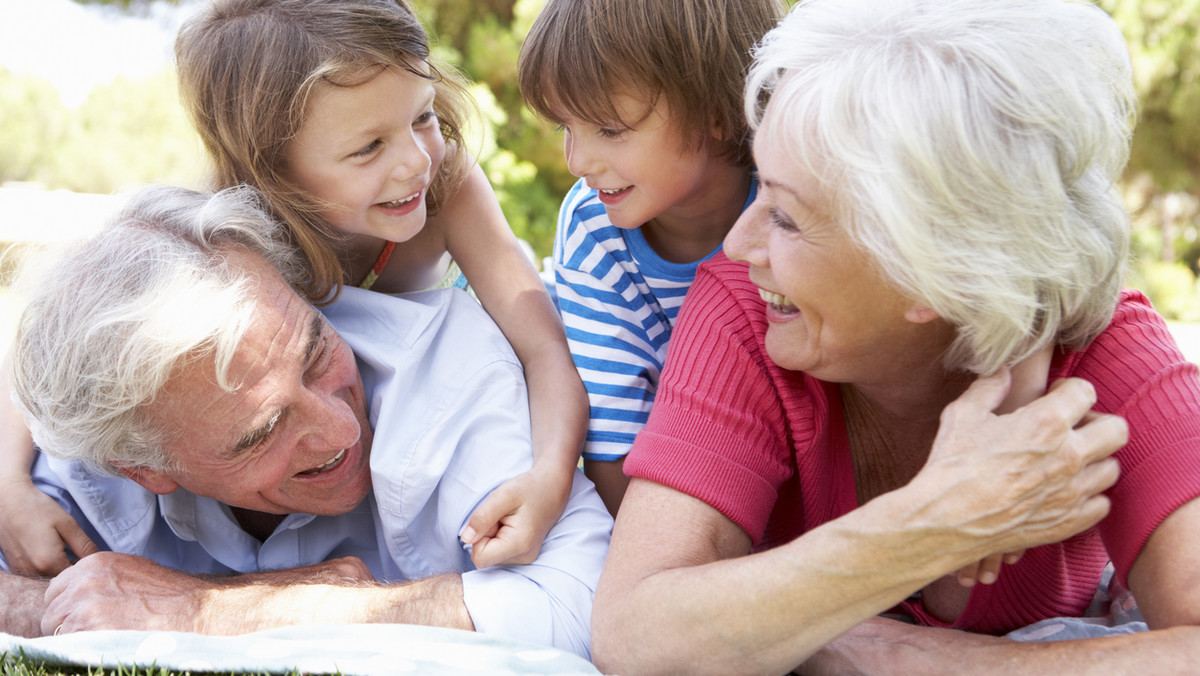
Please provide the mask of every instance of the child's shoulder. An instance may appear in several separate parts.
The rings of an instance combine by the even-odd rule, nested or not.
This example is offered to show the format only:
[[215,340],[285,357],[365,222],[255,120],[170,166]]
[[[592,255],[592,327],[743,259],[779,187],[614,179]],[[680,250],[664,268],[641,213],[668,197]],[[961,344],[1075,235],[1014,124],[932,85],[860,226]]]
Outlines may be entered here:
[[581,178],[571,189],[564,198],[559,212],[559,236],[568,239],[608,240],[619,236],[619,230],[611,222],[604,206],[599,200],[597,191],[588,187]]
[[607,221],[606,212],[604,206],[600,201],[596,190],[589,187],[583,179],[579,179],[564,197],[560,211],[560,217],[565,221],[574,222],[587,222],[592,221],[599,217]]

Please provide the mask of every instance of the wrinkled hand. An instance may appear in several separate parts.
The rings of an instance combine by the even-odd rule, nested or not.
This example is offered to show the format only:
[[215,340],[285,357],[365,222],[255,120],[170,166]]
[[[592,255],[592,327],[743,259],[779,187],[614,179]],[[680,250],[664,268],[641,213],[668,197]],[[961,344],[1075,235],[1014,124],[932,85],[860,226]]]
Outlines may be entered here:
[[216,612],[206,612],[205,604],[210,594],[224,588],[257,585],[331,584],[352,585],[373,579],[366,565],[356,557],[345,557],[304,567],[220,578],[192,576],[157,564],[143,557],[109,552],[99,552],[79,562],[52,580],[46,591],[46,609],[41,622],[42,631],[47,634],[100,629],[125,629],[183,631],[216,634],[237,633],[239,618]]
[[51,498],[37,489],[26,477],[0,485],[0,548],[12,572],[22,575],[52,577],[70,566],[71,562],[65,550],[66,547],[79,559],[98,551],[96,547],[72,517]]
[[539,472],[536,468],[514,477],[497,488],[471,516],[461,536],[464,543],[472,545],[471,556],[473,564],[479,569],[502,564],[528,564],[536,559],[546,536],[563,512],[569,495],[571,477],[567,476],[565,485],[560,478],[548,473]]
[[929,461],[911,484],[925,500],[911,516],[914,524],[925,524],[931,531],[946,536],[947,551],[971,552],[977,560],[997,552],[1014,552],[1063,539],[1094,525],[1109,512],[1109,500],[1102,492],[1114,484],[1120,471],[1117,462],[1109,456],[1127,442],[1128,430],[1125,421],[1115,416],[1094,413],[1095,390],[1087,381],[1072,379],[1057,381],[1048,394],[1008,415],[998,416],[993,413],[1007,393],[1009,376],[1007,370],[977,379],[963,395],[945,409]]
[[46,634],[102,629],[129,629],[183,631],[200,631],[197,621],[202,591],[215,586],[212,582],[160,566],[143,557],[109,552],[100,552],[79,561],[51,581],[45,596],[47,607],[42,619],[42,631]]
[[[1052,345],[1040,349],[1011,368],[1011,380],[1008,392],[1004,399],[994,411],[998,414],[1010,413],[1034,401],[1045,394],[1054,350]],[[962,586],[971,587],[978,583],[991,584],[997,581],[1002,564],[1014,565],[1023,556],[1024,550],[1013,552],[993,554],[983,560],[962,568],[957,573],[957,580]]]

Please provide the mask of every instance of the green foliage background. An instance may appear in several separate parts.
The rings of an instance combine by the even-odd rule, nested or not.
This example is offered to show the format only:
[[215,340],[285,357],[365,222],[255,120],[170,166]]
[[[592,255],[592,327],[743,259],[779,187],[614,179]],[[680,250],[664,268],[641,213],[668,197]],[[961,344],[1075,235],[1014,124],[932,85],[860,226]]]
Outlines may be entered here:
[[[1124,188],[1134,223],[1135,254],[1130,282],[1148,292],[1159,309],[1170,318],[1200,322],[1200,227],[1200,22],[1200,0],[1098,0],[1116,18],[1127,38],[1142,108]],[[33,181],[51,187],[104,194],[150,180],[197,185],[205,172],[202,151],[177,103],[173,71],[138,80],[120,79],[97,89],[77,108],[64,107],[50,83],[0,70],[0,181]],[[475,84],[472,90],[481,112],[470,145],[496,189],[515,234],[531,243],[539,257],[549,255],[559,200],[574,181],[561,157],[561,137],[524,107],[516,82],[518,47],[545,0],[415,0],[443,58],[461,68]],[[83,4],[116,5],[122,12],[145,13],[151,0],[75,0]]]

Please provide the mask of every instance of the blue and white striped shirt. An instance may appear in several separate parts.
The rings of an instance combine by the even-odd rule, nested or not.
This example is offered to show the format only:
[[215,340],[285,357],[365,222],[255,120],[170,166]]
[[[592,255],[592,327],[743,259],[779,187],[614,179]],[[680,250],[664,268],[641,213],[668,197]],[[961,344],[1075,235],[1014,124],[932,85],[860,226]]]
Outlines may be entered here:
[[[664,260],[649,246],[641,229],[621,229],[612,224],[596,193],[581,180],[566,195],[560,210],[554,249],[556,292],[572,356],[590,397],[590,424],[582,457],[591,460],[614,461],[624,457],[647,420],[667,352],[671,329],[700,263],[715,254],[719,247],[701,260],[682,264]],[[753,201],[758,183],[753,183],[746,205]]]

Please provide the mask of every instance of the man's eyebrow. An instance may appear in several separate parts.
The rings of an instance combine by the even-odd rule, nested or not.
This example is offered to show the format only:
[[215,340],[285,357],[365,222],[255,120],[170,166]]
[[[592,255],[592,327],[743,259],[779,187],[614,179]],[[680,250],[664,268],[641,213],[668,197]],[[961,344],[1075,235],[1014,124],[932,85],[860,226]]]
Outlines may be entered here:
[[[242,436],[229,451],[229,456],[232,457],[258,444],[270,434],[285,412],[281,409],[276,411],[266,423]],[[310,362],[320,342],[326,324],[323,316],[314,311],[308,324],[307,337],[303,351],[302,368]]]
[[321,340],[326,324],[322,315],[314,311],[309,322],[308,333],[308,338],[304,349],[303,364],[306,365],[310,362]]
[[244,451],[253,447],[259,443],[271,433],[282,416],[282,409],[276,411],[266,423],[243,436],[234,446],[229,452],[229,456],[233,457]]

